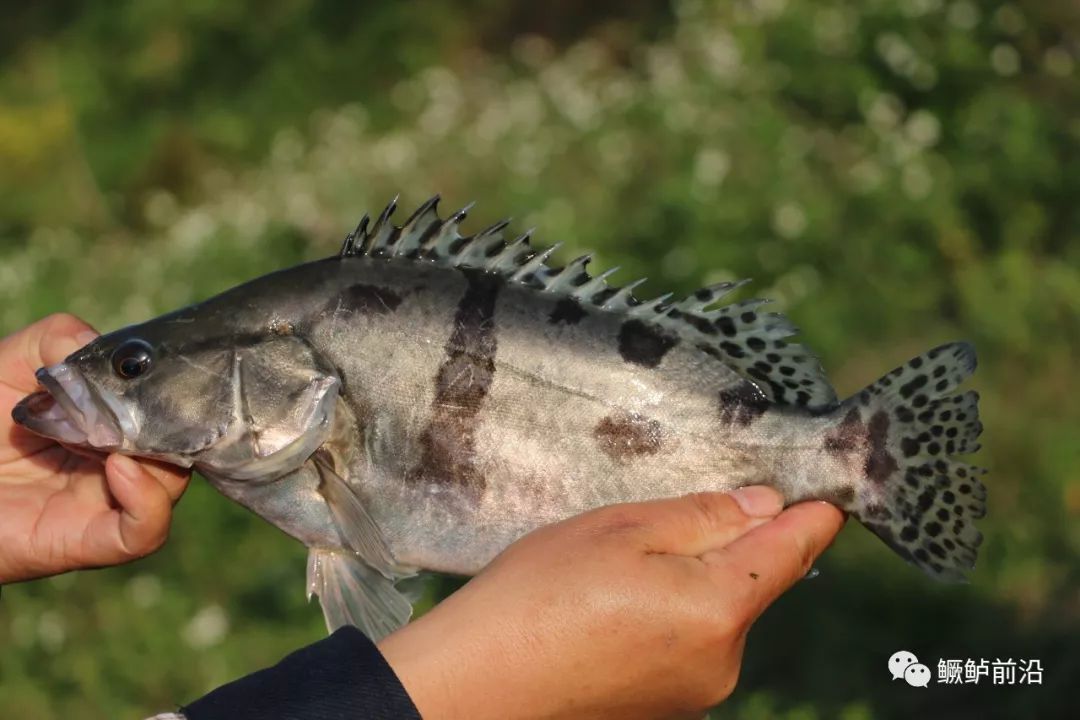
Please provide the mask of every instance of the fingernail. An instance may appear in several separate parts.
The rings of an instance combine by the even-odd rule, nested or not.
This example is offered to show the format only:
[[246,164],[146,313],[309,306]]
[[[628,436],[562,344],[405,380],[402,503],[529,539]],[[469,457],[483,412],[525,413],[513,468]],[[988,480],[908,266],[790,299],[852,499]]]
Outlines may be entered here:
[[766,486],[746,486],[734,490],[730,494],[746,515],[753,517],[771,517],[777,515],[783,508],[783,497],[775,490]]
[[137,482],[140,470],[135,461],[127,456],[117,454],[113,456],[113,470],[127,481],[132,482]]
[[43,355],[49,359],[66,358],[98,337],[97,333],[87,330],[83,330],[73,336],[69,335],[52,337],[45,340],[48,345],[48,351],[43,351]]
[[79,345],[79,347],[85,346],[99,337],[98,333],[91,330],[85,330],[75,334],[75,340]]

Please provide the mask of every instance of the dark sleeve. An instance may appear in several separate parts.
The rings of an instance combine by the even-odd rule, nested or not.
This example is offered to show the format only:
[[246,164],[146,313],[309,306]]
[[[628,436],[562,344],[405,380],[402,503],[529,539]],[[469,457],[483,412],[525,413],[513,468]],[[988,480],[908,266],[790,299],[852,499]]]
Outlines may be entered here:
[[182,709],[187,720],[321,720],[364,718],[372,720],[420,720],[419,714],[396,675],[373,643],[356,628],[344,627],[324,639],[290,654],[275,666],[254,673],[219,688]]

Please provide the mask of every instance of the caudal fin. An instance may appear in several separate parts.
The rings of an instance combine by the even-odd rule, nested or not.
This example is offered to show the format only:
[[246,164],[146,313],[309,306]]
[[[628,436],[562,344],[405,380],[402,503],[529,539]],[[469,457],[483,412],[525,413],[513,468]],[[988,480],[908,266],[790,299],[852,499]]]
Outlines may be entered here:
[[900,555],[939,581],[965,581],[964,572],[973,568],[982,536],[972,521],[985,515],[987,491],[978,478],[986,471],[957,460],[954,456],[976,452],[982,425],[978,417],[978,394],[973,391],[950,395],[976,368],[976,354],[970,344],[961,342],[939,346],[897,368],[842,404],[839,413],[866,427],[866,476],[847,509]]

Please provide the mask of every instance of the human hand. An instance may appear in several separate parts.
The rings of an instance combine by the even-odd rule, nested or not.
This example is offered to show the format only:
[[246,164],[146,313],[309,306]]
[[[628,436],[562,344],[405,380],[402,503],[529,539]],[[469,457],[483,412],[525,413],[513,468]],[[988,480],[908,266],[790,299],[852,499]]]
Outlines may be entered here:
[[0,341],[0,548],[0,583],[24,580],[76,569],[123,563],[147,555],[161,546],[167,536],[172,507],[185,489],[190,472],[169,466],[112,454],[107,458],[70,450],[54,441],[31,433],[11,420],[11,410],[23,397],[38,388],[34,373],[40,367],[58,362],[97,336],[90,326],[71,315],[54,314]]
[[754,487],[727,494],[697,494],[675,499],[607,507],[536,531],[511,546],[477,577],[420,619],[385,638],[379,647],[426,720],[449,718],[696,718],[731,694],[737,679],[747,630],[765,608],[806,573],[842,527],[843,515],[835,507],[819,502],[798,504],[782,512],[782,497],[770,488]]

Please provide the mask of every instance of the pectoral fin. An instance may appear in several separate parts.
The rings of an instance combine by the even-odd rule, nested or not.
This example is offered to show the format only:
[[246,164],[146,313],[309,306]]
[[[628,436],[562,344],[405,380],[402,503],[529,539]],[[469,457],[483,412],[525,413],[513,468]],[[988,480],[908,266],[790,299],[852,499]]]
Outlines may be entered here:
[[394,582],[362,561],[357,555],[343,550],[336,551],[312,548],[309,552],[307,576],[308,596],[318,595],[329,633],[345,625],[355,625],[375,642],[406,624],[412,613],[412,605],[394,586]]
[[321,480],[319,489],[327,503],[343,540],[363,561],[389,579],[395,580],[414,574],[415,570],[396,563],[380,530],[360,499],[350,486],[332,467],[332,459],[321,449],[312,458]]
[[415,574],[415,569],[397,564],[377,525],[354,490],[334,469],[332,457],[321,449],[313,455],[312,460],[321,480],[319,490],[325,499],[346,548],[338,550],[312,549],[309,554],[308,575],[308,596],[318,594],[329,632],[347,624],[356,625],[371,638],[377,640],[404,625],[412,615],[412,605],[408,598],[395,587],[395,582]]

